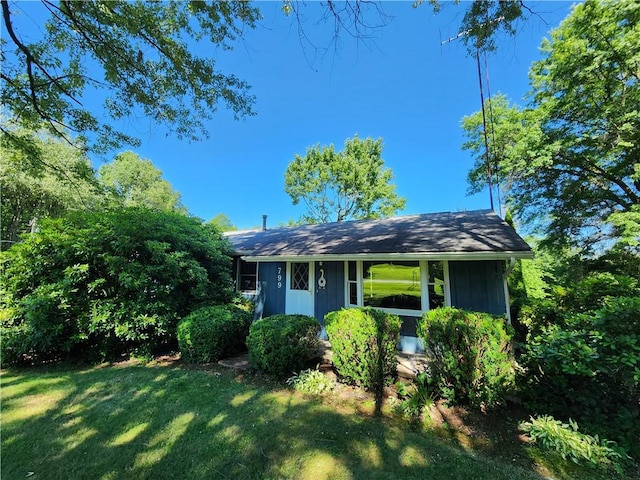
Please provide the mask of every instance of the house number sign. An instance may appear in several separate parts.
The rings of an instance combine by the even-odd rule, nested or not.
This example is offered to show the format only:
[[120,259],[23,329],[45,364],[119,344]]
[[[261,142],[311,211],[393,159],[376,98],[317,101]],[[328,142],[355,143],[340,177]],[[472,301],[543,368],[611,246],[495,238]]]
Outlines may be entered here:
[[277,284],[277,288],[280,289],[282,288],[282,267],[278,267]]

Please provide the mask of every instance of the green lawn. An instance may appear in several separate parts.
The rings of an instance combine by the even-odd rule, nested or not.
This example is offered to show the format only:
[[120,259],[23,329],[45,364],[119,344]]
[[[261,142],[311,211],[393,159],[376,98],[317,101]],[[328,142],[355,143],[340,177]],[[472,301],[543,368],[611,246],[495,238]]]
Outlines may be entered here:
[[[300,479],[500,479],[511,480],[540,478],[531,462],[527,465],[484,455],[464,447],[453,439],[445,440],[431,433],[411,431],[403,420],[389,418],[377,419],[363,413],[342,401],[311,399],[249,375],[237,377],[225,370],[188,368],[173,362],[144,364],[131,363],[87,368],[63,366],[25,370],[3,370],[1,377],[1,476],[3,480],[30,478],[35,479]],[[558,478],[573,478],[560,472]]]

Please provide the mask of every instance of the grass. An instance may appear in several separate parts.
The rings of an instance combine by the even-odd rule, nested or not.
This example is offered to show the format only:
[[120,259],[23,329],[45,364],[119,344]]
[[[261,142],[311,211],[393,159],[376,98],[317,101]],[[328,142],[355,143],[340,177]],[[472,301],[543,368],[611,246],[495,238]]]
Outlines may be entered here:
[[[523,464],[481,453],[455,440],[409,429],[405,422],[387,417],[380,419],[368,415],[373,409],[373,402],[361,400],[351,403],[334,396],[322,400],[307,397],[253,376],[236,376],[227,370],[186,368],[177,362],[143,364],[132,362],[87,368],[67,366],[1,371],[1,479],[162,479],[167,478],[212,479],[386,479],[390,478],[469,479],[541,479],[531,462]],[[576,467],[567,467],[567,471],[554,478],[572,478]],[[581,478],[594,478],[593,471]]]

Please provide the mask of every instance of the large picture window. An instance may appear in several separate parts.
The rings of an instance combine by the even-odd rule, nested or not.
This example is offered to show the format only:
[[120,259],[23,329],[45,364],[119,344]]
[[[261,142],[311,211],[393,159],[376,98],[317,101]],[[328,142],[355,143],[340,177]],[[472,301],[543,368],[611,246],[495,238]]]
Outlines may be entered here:
[[412,310],[421,310],[421,281],[420,266],[418,262],[363,262],[363,295],[364,305],[373,307]]

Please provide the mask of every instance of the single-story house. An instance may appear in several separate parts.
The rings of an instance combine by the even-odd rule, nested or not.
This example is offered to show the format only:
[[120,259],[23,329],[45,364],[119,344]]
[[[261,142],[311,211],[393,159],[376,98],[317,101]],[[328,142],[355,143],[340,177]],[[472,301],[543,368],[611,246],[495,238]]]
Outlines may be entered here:
[[265,317],[277,313],[313,315],[322,325],[325,314],[343,307],[373,306],[399,315],[403,320],[400,349],[406,352],[421,351],[421,345],[416,336],[416,319],[424,312],[442,305],[503,315],[509,320],[507,278],[516,260],[533,257],[532,250],[513,228],[491,210],[480,210],[401,216],[389,218],[276,228],[253,231],[228,232],[227,237],[234,249],[234,266],[237,290],[256,299],[256,314]]

